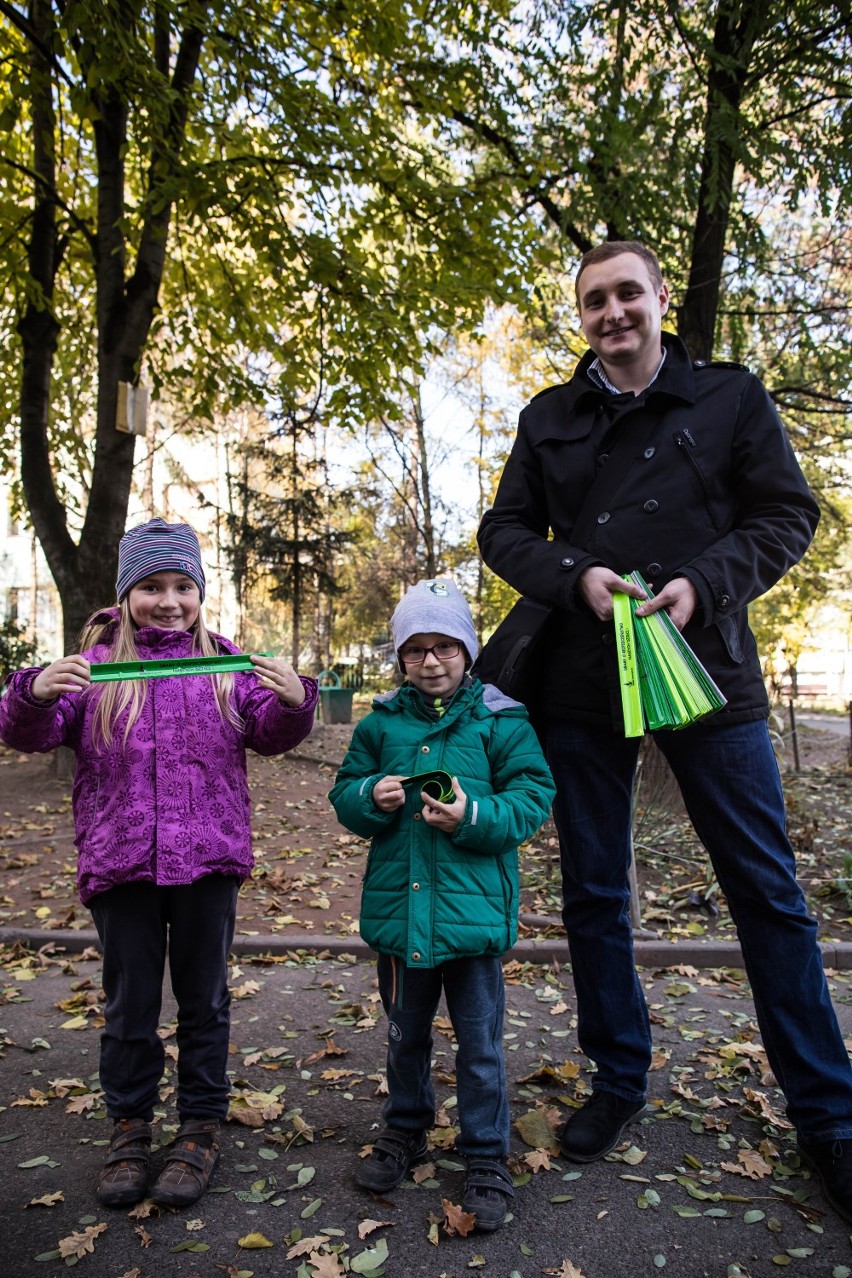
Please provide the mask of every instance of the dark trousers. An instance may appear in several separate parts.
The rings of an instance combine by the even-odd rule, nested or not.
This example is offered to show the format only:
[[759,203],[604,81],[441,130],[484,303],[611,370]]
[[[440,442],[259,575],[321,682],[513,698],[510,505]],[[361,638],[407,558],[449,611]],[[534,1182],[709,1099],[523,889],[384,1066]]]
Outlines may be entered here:
[[177,1110],[181,1121],[191,1118],[225,1118],[229,1101],[227,1066],[230,1022],[227,962],[234,931],[239,882],[235,877],[209,874],[186,886],[159,886],[148,883],[127,883],[99,894],[88,902],[103,948],[103,987],[106,995],[105,1024],[101,1037],[100,1076],[110,1118],[135,1117],[151,1121],[166,1058],[158,1031],[167,952],[172,989],[178,1006],[177,1032],[178,1060]]
[[[675,776],[694,827],[709,854],[738,933],[763,1041],[772,1070],[787,1099],[788,1115],[802,1137],[815,1142],[852,1138],[852,1070],[830,997],[817,940],[817,929],[797,880],[794,852],[786,836],[783,790],[765,721],[734,723],[710,720],[679,730],[654,734]],[[634,1101],[643,1098],[651,1055],[651,1031],[643,989],[634,965],[629,906],[631,799],[639,742],[581,724],[552,723],[547,734],[548,759],[558,791],[554,811],[561,843],[565,925],[570,945],[581,1049],[598,1065],[593,1087]]]
[[435,1123],[435,1096],[431,1078],[432,1026],[443,988],[457,1043],[456,1066],[457,1108],[460,1132],[455,1146],[462,1155],[495,1158],[505,1157],[509,1149],[509,1109],[502,1041],[505,999],[501,959],[483,956],[456,959],[430,969],[408,967],[401,959],[380,954],[377,963],[380,996],[388,1019],[387,1079],[389,1095],[382,1112],[388,1126],[411,1132],[425,1131]]

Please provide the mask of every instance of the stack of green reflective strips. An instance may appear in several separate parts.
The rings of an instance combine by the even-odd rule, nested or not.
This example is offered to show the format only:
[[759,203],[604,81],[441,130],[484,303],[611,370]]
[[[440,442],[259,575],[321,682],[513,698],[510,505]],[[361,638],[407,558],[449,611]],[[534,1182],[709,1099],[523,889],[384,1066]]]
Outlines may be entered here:
[[[646,616],[635,616],[636,610],[642,602],[626,595],[615,595],[614,600],[614,617],[625,728],[625,736],[639,736],[646,730],[681,728],[720,709],[727,703],[725,698],[666,613],[662,611]],[[650,599],[654,595],[639,572],[634,571],[623,578],[642,587]]]

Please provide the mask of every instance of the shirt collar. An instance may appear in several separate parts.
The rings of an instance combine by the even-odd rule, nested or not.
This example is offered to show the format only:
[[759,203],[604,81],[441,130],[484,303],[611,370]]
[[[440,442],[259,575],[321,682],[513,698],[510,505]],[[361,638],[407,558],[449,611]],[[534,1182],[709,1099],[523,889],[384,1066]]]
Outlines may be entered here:
[[[596,385],[611,394],[619,395],[624,393],[614,386],[605,373],[599,357],[596,357],[587,369],[587,374]],[[659,375],[666,360],[667,350],[663,348],[660,362],[646,389],[652,385]]]

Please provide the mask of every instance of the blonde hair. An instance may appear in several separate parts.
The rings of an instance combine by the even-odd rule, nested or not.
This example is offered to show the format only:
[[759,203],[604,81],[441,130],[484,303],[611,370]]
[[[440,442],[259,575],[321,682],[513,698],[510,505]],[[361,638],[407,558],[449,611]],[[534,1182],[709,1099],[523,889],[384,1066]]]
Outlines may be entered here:
[[[147,680],[131,679],[92,686],[88,694],[97,698],[92,724],[92,739],[96,749],[111,744],[115,725],[124,711],[129,710],[122,743],[125,747],[130,733],[139,717],[147,695]],[[119,612],[118,629],[109,654],[110,662],[135,661],[142,660],[135,641],[136,626],[132,619],[127,597],[118,606]],[[231,672],[209,675],[222,719],[241,732],[244,728],[244,722],[233,704],[234,677]],[[116,626],[115,617],[100,610],[86,620],[80,635],[77,650],[82,652],[103,642],[106,634]],[[207,657],[219,655],[219,651],[209,633],[200,612],[194,626],[192,655]]]

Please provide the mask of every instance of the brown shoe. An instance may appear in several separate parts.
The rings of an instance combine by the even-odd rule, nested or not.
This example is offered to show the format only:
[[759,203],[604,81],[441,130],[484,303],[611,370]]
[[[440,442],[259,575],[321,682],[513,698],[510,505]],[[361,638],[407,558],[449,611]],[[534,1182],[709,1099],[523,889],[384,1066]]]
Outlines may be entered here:
[[152,1135],[150,1125],[143,1119],[123,1118],[117,1120],[100,1175],[97,1196],[102,1205],[120,1207],[134,1205],[146,1196],[148,1182],[148,1166]]
[[182,1123],[176,1135],[174,1144],[166,1156],[165,1167],[151,1189],[151,1198],[159,1205],[181,1208],[195,1203],[207,1189],[212,1173],[219,1161],[220,1149],[218,1142],[219,1122],[214,1119],[191,1119]]

